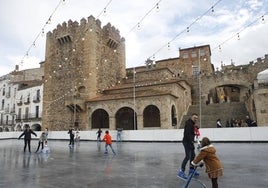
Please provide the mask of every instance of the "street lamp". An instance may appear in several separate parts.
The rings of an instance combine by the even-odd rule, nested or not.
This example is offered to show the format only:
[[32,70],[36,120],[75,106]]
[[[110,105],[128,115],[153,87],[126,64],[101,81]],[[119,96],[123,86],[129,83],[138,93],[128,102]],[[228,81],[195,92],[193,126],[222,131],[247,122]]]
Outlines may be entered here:
[[199,121],[199,128],[203,127],[202,126],[202,119],[201,121],[202,117],[202,108],[201,103],[202,105],[201,98],[201,69],[200,54],[200,50],[199,48],[198,55],[198,68],[199,66],[198,71],[199,71],[198,75],[199,89],[199,118],[200,116]]
[[136,129],[136,120],[135,116],[136,106],[136,102],[135,98],[136,96],[135,91],[136,93],[135,86],[135,80],[136,82],[135,77],[136,71],[135,70],[135,66],[133,69],[133,108],[134,106],[133,112],[134,110],[133,115],[133,125],[134,123],[133,127],[135,131]]

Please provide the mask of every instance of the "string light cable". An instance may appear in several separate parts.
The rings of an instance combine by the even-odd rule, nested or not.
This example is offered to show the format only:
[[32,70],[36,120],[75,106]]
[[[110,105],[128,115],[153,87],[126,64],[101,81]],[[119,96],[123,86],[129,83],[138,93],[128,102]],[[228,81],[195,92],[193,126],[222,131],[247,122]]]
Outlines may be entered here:
[[40,36],[43,36],[44,34],[45,29],[47,25],[51,23],[51,20],[53,16],[62,4],[65,3],[65,0],[60,0],[59,2],[46,22],[39,33],[38,33],[33,42],[29,47],[26,52],[26,53],[23,57],[20,62],[20,65],[23,66],[24,60],[27,56],[28,57],[30,52],[32,48],[36,46],[36,43]]
[[149,59],[152,59],[150,58],[157,56],[155,55],[161,51],[161,50],[167,46],[171,46],[169,45],[174,41],[180,36],[184,33],[186,32],[188,33],[191,27],[204,17],[204,16],[210,12],[214,13],[214,8],[223,0],[218,0],[216,3],[211,6],[211,8],[210,8],[206,11],[200,16],[195,19],[191,24],[186,27],[186,29],[184,29],[176,35],[168,42],[166,43],[162,46],[154,53],[152,54],[154,55],[149,56],[148,60]]
[[234,34],[232,35],[228,38],[222,42],[218,45],[215,46],[217,47],[212,48],[212,51],[216,50],[214,49],[222,50],[222,46],[229,41],[235,37],[239,38],[237,39],[240,40],[240,34],[245,30],[256,23],[259,22],[260,19],[263,23],[264,21],[264,15],[265,17],[268,13],[267,11],[266,13],[265,13],[262,15],[258,17],[253,21],[251,22],[247,25]]

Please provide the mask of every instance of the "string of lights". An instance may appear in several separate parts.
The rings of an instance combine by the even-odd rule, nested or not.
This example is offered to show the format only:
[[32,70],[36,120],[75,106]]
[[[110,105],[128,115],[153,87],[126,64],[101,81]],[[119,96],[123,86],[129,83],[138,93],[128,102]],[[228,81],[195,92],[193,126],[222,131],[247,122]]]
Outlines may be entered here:
[[133,31],[137,28],[140,28],[140,26],[144,19],[156,8],[157,11],[159,11],[159,5],[162,0],[160,0],[145,14],[130,30],[129,30],[125,36],[125,38]]
[[[153,54],[153,58],[158,53],[165,47],[170,45],[170,43],[177,39],[180,35],[186,32],[188,33],[190,30],[190,28],[204,16],[210,12],[214,13],[214,7],[222,0],[219,0],[210,8],[203,14],[199,17],[194,20],[188,27],[179,33],[167,43]],[[159,3],[162,1],[158,1],[158,3],[157,4],[153,6],[153,8],[148,11],[139,21],[139,22],[132,27],[125,37],[127,36],[138,27],[139,28],[144,19],[152,12],[152,10],[156,8],[158,11],[159,7]],[[107,10],[107,6],[111,3],[112,0],[110,0],[108,3],[98,16],[97,18],[101,16],[102,14],[106,14]],[[240,38],[240,35],[243,30],[241,30],[232,37],[233,39],[235,36],[239,36]],[[222,45],[232,39],[228,39],[230,40],[227,40],[220,44]],[[249,25],[247,26],[249,27],[253,24]],[[87,30],[89,29],[91,28],[87,28]],[[264,20],[264,15],[263,18]],[[151,55],[150,58],[152,57]],[[63,96],[64,97],[66,94]],[[143,61],[142,63],[144,63]]]
[[236,33],[232,35],[222,42],[219,44],[215,46],[217,47],[212,48],[212,52],[213,51],[217,49],[220,51],[222,50],[222,46],[229,41],[234,38],[237,37],[238,40],[240,40],[240,36],[242,32],[246,30],[248,28],[257,23],[261,20],[261,21],[263,24],[265,20],[264,17],[265,16],[268,14],[268,12],[264,13],[263,15],[259,16],[254,20],[244,27],[238,30],[240,31],[236,32],[234,32]]
[[188,33],[190,32],[190,28],[200,20],[206,15],[211,12],[212,13],[214,13],[214,8],[223,0],[219,0],[214,4],[206,11],[200,16],[198,17],[184,29],[181,31],[176,35],[169,41],[166,43],[153,53],[153,55],[149,56],[148,60],[149,59],[153,58],[154,59],[157,53],[159,53],[162,49],[168,47],[166,46],[170,47],[170,44],[174,41],[185,32]]
[[22,58],[20,62],[20,65],[23,66],[25,58],[29,56],[29,54],[32,49],[32,48],[36,46],[36,43],[39,38],[44,35],[45,29],[47,26],[48,25],[51,23],[52,18],[61,5],[65,3],[65,0],[60,0],[59,2],[53,11],[39,33],[37,35],[34,40],[31,44],[27,50],[25,54]]

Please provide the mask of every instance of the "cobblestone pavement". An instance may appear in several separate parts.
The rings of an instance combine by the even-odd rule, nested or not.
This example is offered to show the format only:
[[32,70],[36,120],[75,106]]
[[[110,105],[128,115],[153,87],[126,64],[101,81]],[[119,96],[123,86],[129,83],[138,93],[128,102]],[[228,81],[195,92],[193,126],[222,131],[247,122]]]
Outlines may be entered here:
[[[49,145],[52,151],[48,154],[38,153],[34,153],[38,144],[38,140],[32,140],[32,153],[22,151],[24,142],[23,140],[14,140],[0,140],[0,163],[1,167],[0,176],[0,187],[7,188],[41,188],[45,187],[50,188],[68,187],[87,188],[119,188],[123,187],[132,188],[182,188],[183,181],[176,176],[179,167],[184,156],[184,150],[182,144],[169,142],[165,143],[132,142],[112,143],[117,154],[113,155],[111,151],[106,155],[104,155],[104,143],[99,143],[87,141],[83,141],[71,148],[68,147],[68,141],[49,141]],[[215,147],[224,167],[224,176],[219,179],[219,188],[268,188],[268,143],[214,143]],[[199,169],[201,176],[198,178],[209,187],[212,187],[204,168]]]

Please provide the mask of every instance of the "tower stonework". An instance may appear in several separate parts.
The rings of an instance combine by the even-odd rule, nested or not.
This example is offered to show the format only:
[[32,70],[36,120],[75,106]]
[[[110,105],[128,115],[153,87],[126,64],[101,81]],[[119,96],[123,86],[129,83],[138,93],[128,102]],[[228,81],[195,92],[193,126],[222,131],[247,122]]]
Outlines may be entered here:
[[46,56],[44,68],[44,82],[43,126],[53,130],[67,130],[71,125],[83,130],[88,127],[88,116],[85,102],[91,98],[97,97],[101,91],[118,83],[126,75],[125,58],[125,47],[124,38],[121,37],[119,31],[109,23],[101,28],[101,21],[91,16],[87,20],[83,18],[80,23],[69,20],[68,23],[65,22],[52,31],[47,33],[46,44]]

